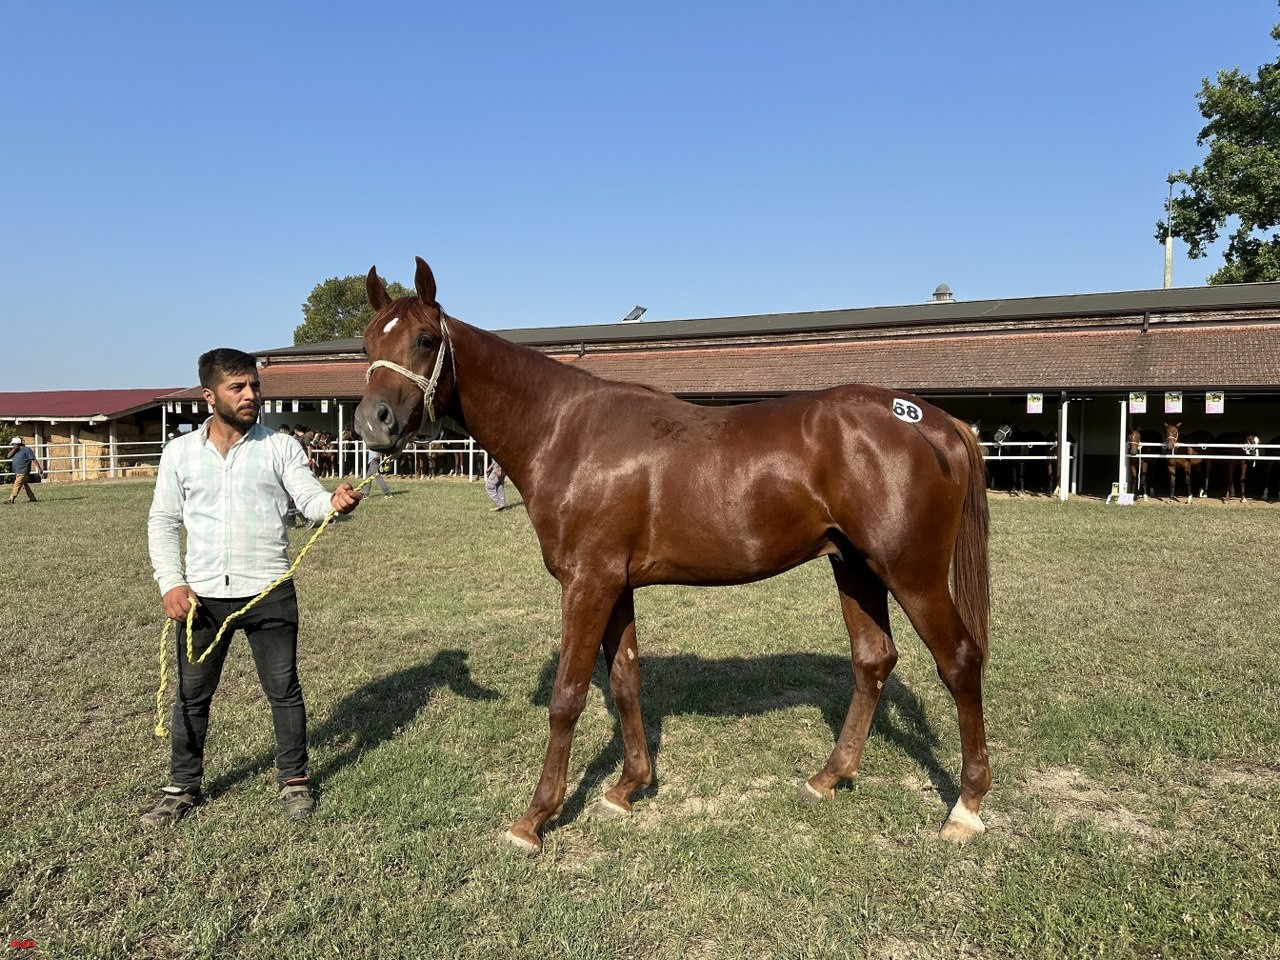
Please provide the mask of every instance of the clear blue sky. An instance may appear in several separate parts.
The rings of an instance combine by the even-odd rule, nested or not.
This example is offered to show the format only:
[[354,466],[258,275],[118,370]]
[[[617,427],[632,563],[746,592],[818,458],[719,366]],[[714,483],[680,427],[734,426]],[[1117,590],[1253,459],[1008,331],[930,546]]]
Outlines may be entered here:
[[[1164,255],[1153,237],[1171,170],[1199,162],[1197,93],[1202,78],[1235,66],[1250,72],[1278,55],[1268,30],[1280,17],[1275,0],[1078,0],[1070,5],[1016,2],[793,3],[730,2],[568,3],[208,3],[0,0],[0,266],[4,336],[0,391],[193,384],[197,354],[216,345],[256,350],[291,343],[301,305],[317,282],[378,267],[384,277],[411,284],[414,254],[432,262],[446,309],[486,329],[614,322],[638,303],[656,320],[921,302],[943,281],[965,300],[1160,287]],[[1178,247],[1174,285],[1200,285],[1221,259],[1187,261]]]

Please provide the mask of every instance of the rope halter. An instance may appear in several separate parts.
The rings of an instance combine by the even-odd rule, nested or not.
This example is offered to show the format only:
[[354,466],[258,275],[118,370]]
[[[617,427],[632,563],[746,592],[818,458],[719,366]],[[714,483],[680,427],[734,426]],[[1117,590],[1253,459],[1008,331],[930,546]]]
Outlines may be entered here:
[[390,369],[404,376],[422,390],[424,410],[429,420],[433,422],[437,420],[434,409],[434,401],[439,379],[442,373],[445,355],[449,344],[448,332],[443,312],[441,312],[440,321],[442,337],[433,371],[430,378],[425,378],[403,366],[387,360],[376,360],[371,363],[366,373],[366,384],[370,378],[374,370],[381,367]]

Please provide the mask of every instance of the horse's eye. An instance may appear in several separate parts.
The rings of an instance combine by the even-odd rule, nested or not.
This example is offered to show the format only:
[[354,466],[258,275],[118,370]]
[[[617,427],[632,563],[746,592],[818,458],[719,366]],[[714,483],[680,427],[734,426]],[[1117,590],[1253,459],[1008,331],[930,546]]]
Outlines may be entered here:
[[434,343],[427,334],[421,334],[417,340],[417,346],[423,349],[430,349]]

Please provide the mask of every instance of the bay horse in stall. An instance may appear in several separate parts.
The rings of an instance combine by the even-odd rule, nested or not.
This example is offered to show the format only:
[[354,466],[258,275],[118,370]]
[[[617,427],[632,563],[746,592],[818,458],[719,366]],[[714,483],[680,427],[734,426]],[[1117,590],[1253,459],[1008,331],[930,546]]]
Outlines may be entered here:
[[642,714],[633,591],[654,584],[727,585],[758,581],[820,557],[829,558],[851,647],[855,692],[830,759],[799,790],[808,799],[831,800],[838,783],[856,775],[875,709],[898,656],[891,637],[888,597],[892,594],[930,651],[957,707],[962,749],[961,790],[940,834],[959,843],[985,830],[979,808],[991,782],[981,700],[989,621],[988,513],[981,451],[968,427],[928,403],[896,390],[849,385],[730,407],[698,406],[645,386],[605,380],[447,316],[436,299],[436,282],[427,263],[417,259],[414,296],[392,300],[375,268],[367,275],[366,292],[374,313],[363,334],[370,365],[354,424],[371,448],[392,454],[411,440],[425,421],[449,416],[501,462],[522,495],[548,571],[561,586],[562,640],[549,708],[549,734],[545,760],[530,805],[504,836],[524,853],[541,851],[540,830],[563,806],[571,741],[602,646],[624,744],[623,772],[591,811],[606,817],[630,812],[633,793],[653,782]]
[[1018,461],[1023,464],[1024,493],[1028,485],[1033,492],[1042,492],[1051,495],[1056,489],[1054,483],[1055,464],[1049,455],[1051,449],[1056,451],[1056,444],[1050,447],[1048,438],[1040,430],[1030,429],[1022,432],[1021,439],[1023,441],[1022,454],[1040,459]]
[[995,448],[996,465],[992,465],[992,486],[999,486],[1007,478],[1009,495],[1020,495],[1025,493],[1025,459],[1002,459],[1006,456],[1013,458],[1021,457],[1027,449],[1022,445],[1023,432],[1009,420],[1004,420],[996,430],[991,438]]
[[[1269,501],[1271,494],[1276,491],[1277,487],[1276,481],[1278,472],[1280,472],[1280,460],[1271,459],[1266,461],[1265,479],[1263,492],[1260,498],[1264,501]],[[1280,435],[1271,439],[1266,446],[1265,455],[1269,457],[1280,456]]]
[[[1223,497],[1224,503],[1230,500],[1233,494],[1237,492],[1242,503],[1247,502],[1246,482],[1251,463],[1258,463],[1260,437],[1255,433],[1242,431],[1222,434],[1216,442],[1238,447],[1243,456],[1224,461],[1226,473],[1226,486]],[[1233,450],[1224,448],[1220,451],[1224,454],[1233,454]]]
[[1127,452],[1129,479],[1129,491],[1136,496],[1140,491],[1144,501],[1148,499],[1148,476],[1150,461],[1144,456],[1142,447],[1144,443],[1159,443],[1158,439],[1151,431],[1144,431],[1135,428],[1130,430],[1127,436]]
[[1196,431],[1180,439],[1181,422],[1174,424],[1164,423],[1163,449],[1166,455],[1170,480],[1170,500],[1177,500],[1177,479],[1180,474],[1185,475],[1188,497],[1187,503],[1191,505],[1196,494],[1195,480],[1199,478],[1199,496],[1203,498],[1207,495],[1211,461],[1203,458],[1208,449],[1203,444],[1214,442],[1213,437],[1205,431]]

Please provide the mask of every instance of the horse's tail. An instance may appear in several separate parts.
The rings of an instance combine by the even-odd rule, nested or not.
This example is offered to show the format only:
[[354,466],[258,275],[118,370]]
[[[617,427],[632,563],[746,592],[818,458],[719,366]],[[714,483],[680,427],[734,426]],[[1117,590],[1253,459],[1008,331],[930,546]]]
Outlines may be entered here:
[[954,546],[952,562],[954,600],[966,628],[981,651],[983,668],[987,665],[990,598],[989,540],[989,511],[986,490],[986,470],[982,449],[969,427],[957,420],[956,430],[965,445],[969,469],[968,485],[963,503],[960,529]]

